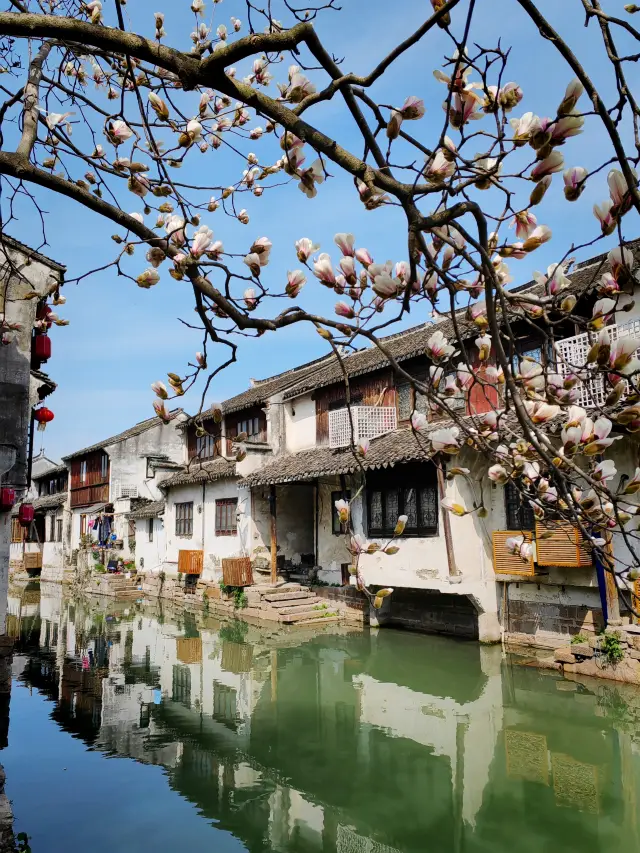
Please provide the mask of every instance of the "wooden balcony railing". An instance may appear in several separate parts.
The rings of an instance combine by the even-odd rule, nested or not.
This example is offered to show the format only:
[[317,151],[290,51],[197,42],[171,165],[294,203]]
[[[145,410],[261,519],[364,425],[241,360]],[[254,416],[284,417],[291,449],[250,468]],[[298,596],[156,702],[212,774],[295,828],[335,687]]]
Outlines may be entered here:
[[71,490],[70,495],[70,504],[71,508],[86,506],[99,503],[107,503],[109,500],[109,483],[99,485],[85,487]]
[[[588,353],[597,338],[598,333],[585,332],[575,336],[558,341],[555,345],[557,360],[557,372],[564,377],[579,370],[584,370]],[[602,373],[595,373],[592,377],[588,377],[579,387],[581,393],[575,403],[585,408],[596,406],[603,406],[610,389],[605,388]],[[612,343],[619,339],[630,337],[640,338],[640,318],[623,324],[609,326],[605,327]]]

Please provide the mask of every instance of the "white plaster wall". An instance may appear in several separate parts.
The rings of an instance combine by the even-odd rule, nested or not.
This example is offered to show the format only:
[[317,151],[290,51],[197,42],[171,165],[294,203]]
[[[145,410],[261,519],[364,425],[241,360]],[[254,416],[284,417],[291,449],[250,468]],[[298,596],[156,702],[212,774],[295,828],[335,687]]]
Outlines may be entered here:
[[316,443],[316,404],[309,394],[284,403],[284,411],[286,438],[286,453],[292,453],[314,447]]
[[142,519],[136,520],[136,564],[140,570],[146,573],[152,573],[161,571],[165,559],[166,545],[164,521],[163,517],[152,518],[153,526],[153,541],[149,541],[149,519]]
[[[318,501],[318,564],[321,568],[318,574],[319,579],[325,583],[340,584],[342,580],[341,563],[352,563],[352,557],[348,549],[349,537],[344,534],[336,535],[332,533],[332,525],[333,505],[331,499],[332,492],[340,490],[339,478],[335,478],[333,483],[320,482]],[[351,495],[355,495],[352,485]]]
[[[315,553],[314,489],[312,484],[286,484],[276,486],[276,510],[278,553],[295,564],[300,563],[300,554],[311,554]],[[252,503],[253,529],[253,551],[269,551],[271,538],[270,531],[271,518],[268,497],[269,487],[259,487],[253,490]]]
[[173,462],[180,463],[184,462],[185,446],[185,433],[177,427],[186,419],[186,415],[180,415],[169,424],[160,424],[124,441],[104,447],[110,458],[111,496],[115,497],[115,485],[117,481],[122,485],[137,486],[139,497],[157,500],[162,499],[162,493],[158,490],[158,477],[147,478],[147,456],[166,455]]
[[[172,488],[167,494],[164,518],[166,549],[163,568],[167,573],[177,573],[178,550],[204,550],[203,580],[218,581],[222,575],[222,558],[245,556],[251,556],[251,538],[250,493],[246,490],[238,490],[236,479],[225,479],[204,484],[196,484]],[[215,504],[217,499],[237,498],[237,524],[238,530],[236,536],[225,536],[215,535]],[[194,502],[193,533],[192,537],[178,537],[175,533],[175,503]]]

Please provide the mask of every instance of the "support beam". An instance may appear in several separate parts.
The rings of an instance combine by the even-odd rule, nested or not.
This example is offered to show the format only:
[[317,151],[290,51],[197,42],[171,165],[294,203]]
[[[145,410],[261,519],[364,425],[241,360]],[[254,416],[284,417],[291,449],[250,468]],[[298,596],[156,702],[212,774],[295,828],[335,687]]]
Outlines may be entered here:
[[270,531],[271,541],[270,545],[271,551],[271,582],[274,586],[277,582],[277,527],[276,504],[276,485],[271,485],[269,494],[270,516]]
[[[450,515],[447,510],[441,509],[447,555],[449,576],[458,579],[460,578],[460,573],[456,565],[450,521]],[[440,502],[442,502],[446,496],[446,489],[444,472],[441,464],[437,464],[437,474]]]

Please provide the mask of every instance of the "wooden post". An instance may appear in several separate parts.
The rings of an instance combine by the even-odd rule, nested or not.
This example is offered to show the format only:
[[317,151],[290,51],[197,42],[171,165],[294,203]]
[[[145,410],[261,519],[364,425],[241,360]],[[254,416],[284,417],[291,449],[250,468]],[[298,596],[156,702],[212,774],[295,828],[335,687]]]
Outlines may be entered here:
[[605,565],[610,570],[605,570],[605,589],[607,602],[608,618],[608,624],[614,626],[618,626],[622,624],[620,615],[619,594],[615,576],[615,564],[613,552],[613,546],[612,537],[609,532],[606,536],[607,541],[603,549],[605,557]]
[[[450,522],[450,516],[448,510],[442,509],[442,515],[448,564],[449,576],[459,578],[460,574],[456,564]],[[440,501],[442,502],[446,495],[445,478],[441,463],[437,466],[437,475]]]
[[270,511],[271,557],[271,584],[276,586],[277,580],[277,528],[276,505],[276,486],[271,484],[269,496]]

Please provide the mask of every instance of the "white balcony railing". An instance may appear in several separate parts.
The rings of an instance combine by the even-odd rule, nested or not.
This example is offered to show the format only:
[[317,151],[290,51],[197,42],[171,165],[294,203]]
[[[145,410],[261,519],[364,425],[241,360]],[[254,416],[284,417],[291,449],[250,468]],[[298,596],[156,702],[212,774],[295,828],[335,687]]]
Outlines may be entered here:
[[[329,412],[329,444],[331,448],[336,448],[348,446],[362,439],[373,439],[396,429],[397,425],[396,407],[358,406],[354,406]],[[351,420],[353,425],[352,432]]]
[[[588,352],[599,334],[589,332],[559,341],[555,345],[558,363],[558,373],[564,376],[584,369]],[[602,406],[609,391],[604,386],[602,373],[598,372],[586,378],[580,386],[580,395],[576,402],[580,406],[587,408],[594,406]],[[632,336],[640,340],[640,318],[623,324],[606,327],[611,343],[619,339]],[[640,349],[636,353],[640,358]]]
[[114,499],[134,498],[138,498],[138,487],[134,485],[125,484],[115,481],[113,490],[114,494]]

